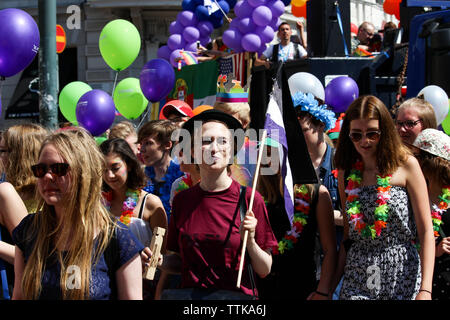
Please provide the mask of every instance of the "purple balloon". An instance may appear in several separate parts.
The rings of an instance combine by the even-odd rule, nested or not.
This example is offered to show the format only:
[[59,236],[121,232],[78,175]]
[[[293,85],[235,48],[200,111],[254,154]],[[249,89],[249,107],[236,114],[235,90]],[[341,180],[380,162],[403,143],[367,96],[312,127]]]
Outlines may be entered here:
[[210,37],[208,36],[200,38],[200,44],[205,47],[212,41]]
[[276,0],[278,1],[272,2],[269,6],[269,7],[272,13],[272,16],[276,16],[277,17],[281,16],[284,12],[285,11],[285,7],[284,3],[280,0]]
[[268,2],[270,1],[264,0],[247,0],[248,2],[252,7],[257,8],[259,6],[264,5]]
[[158,58],[160,58],[169,61],[172,50],[166,45],[159,47],[157,54]]
[[189,43],[194,42],[198,40],[200,36],[200,33],[198,29],[194,27],[190,26],[188,27],[186,27],[183,32],[183,37],[185,41],[185,42]]
[[239,18],[235,18],[234,20],[233,18],[229,25],[229,28],[238,29],[239,27],[240,20]]
[[197,30],[198,29],[200,33],[200,37],[210,36],[210,35],[214,29],[212,23],[209,21],[200,21],[197,26]]
[[181,11],[177,16],[177,21],[179,22],[185,27],[197,25],[198,21],[198,20],[193,12],[189,11]]
[[325,103],[333,108],[334,113],[342,113],[346,111],[349,106],[359,95],[359,89],[357,84],[352,78],[345,76],[335,78],[326,86],[325,91]]
[[238,27],[240,32],[243,34],[251,33],[252,32],[257,28],[257,26],[252,20],[250,17],[245,17],[247,18],[242,18],[239,22],[239,23]]
[[201,5],[198,5],[195,10],[195,15],[197,19],[197,20],[201,21],[205,21],[209,19],[210,17],[208,11],[208,10],[205,6]]
[[184,48],[184,50],[194,52],[196,53],[197,51],[197,42],[193,42],[191,43],[187,43]]
[[180,49],[184,47],[186,43],[181,34],[174,34],[169,37],[168,40],[167,44],[169,48],[173,51],[173,50]]
[[24,11],[19,9],[9,8],[0,10],[0,76],[7,77],[13,76],[31,64],[39,49],[40,38],[39,29],[35,21],[29,14]]
[[240,1],[235,5],[234,10],[236,17],[241,18],[250,17],[254,8],[247,2],[249,1]]
[[236,51],[237,48],[241,47],[242,34],[238,30],[230,28],[223,33],[222,39],[225,45],[232,49]]
[[272,14],[271,10],[267,7],[262,5],[258,7],[253,11],[252,16],[254,23],[258,25],[259,26],[265,26],[269,24],[271,22],[272,18]]
[[150,101],[154,103],[159,101],[163,98],[167,96],[173,88],[175,81],[175,72],[173,68],[168,61],[161,59],[153,59],[146,63],[143,68],[140,74],[140,86],[143,93],[146,98]]
[[279,17],[273,16],[271,21],[269,25],[271,26],[274,31],[278,31],[278,28],[281,23],[281,21]]
[[175,50],[171,53],[170,58],[170,62],[173,67],[178,68],[178,63],[180,62],[176,61],[176,59],[181,58],[180,63],[181,61],[181,67],[185,66],[186,65],[182,58],[182,56],[180,52],[180,50]]
[[255,52],[260,48],[261,44],[261,40],[259,36],[255,34],[250,33],[243,36],[241,42],[242,48],[243,48],[248,52]]
[[170,34],[182,34],[182,33],[184,29],[183,25],[177,21],[174,21],[170,24],[169,29]]
[[93,136],[97,136],[105,132],[113,123],[115,116],[115,107],[113,99],[109,94],[102,90],[94,89],[83,94],[78,101],[76,108],[76,116],[78,123],[90,132]]
[[261,27],[257,27],[256,30],[256,34],[258,34],[261,39],[261,40],[263,43],[264,44],[270,42],[274,39],[275,33],[273,29],[270,26],[266,25],[268,26]]

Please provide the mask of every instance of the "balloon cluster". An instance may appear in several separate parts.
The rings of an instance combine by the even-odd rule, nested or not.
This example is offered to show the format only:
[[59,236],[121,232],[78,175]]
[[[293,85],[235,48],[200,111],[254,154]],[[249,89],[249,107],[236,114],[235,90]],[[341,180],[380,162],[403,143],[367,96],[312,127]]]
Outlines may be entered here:
[[[197,41],[199,41],[201,45],[206,46],[211,40],[210,36],[215,26],[209,21],[199,21],[193,12],[185,10],[178,13],[176,20],[171,23],[169,29],[170,35],[168,39],[167,44],[159,48],[157,55],[160,58],[168,61],[175,67],[177,67],[177,58],[181,58],[180,50],[184,50],[197,53]],[[181,60],[183,66],[186,64]]]
[[395,16],[399,21],[400,19],[400,5],[402,1],[403,0],[385,0],[383,4],[383,8],[385,13],[392,15],[396,15]]
[[[175,80],[175,73],[172,67],[167,61],[160,59],[153,59],[146,63],[141,71],[139,79],[130,77],[120,81],[115,88],[112,96],[102,90],[91,88],[88,84],[78,81],[67,84],[62,90],[59,96],[59,107],[65,118],[76,125],[80,124],[94,136],[101,135],[111,126],[115,119],[116,109],[127,119],[135,119],[141,115],[147,107],[149,101],[157,102],[167,95],[173,87]],[[141,39],[139,33],[133,24],[125,20],[118,19],[110,22],[102,29],[99,40],[100,53],[107,64],[114,70],[118,72],[123,70],[130,66],[139,54],[141,43]]]
[[230,10],[234,8],[238,0],[210,0],[211,7],[209,8],[205,5],[207,1],[201,0],[182,0],[182,9],[185,11],[189,11],[194,13],[198,21],[208,21],[212,24],[214,29],[220,28],[223,24],[223,20],[224,16],[220,9],[212,12],[212,7],[220,6],[221,9],[227,14],[228,14]]
[[284,13],[285,5],[283,1],[279,0],[244,0],[237,3],[234,8],[236,18],[232,20],[229,28],[223,34],[223,42],[230,48],[237,52],[257,52],[261,54],[266,49],[266,44],[272,41],[275,35],[275,31],[281,23],[280,16]]

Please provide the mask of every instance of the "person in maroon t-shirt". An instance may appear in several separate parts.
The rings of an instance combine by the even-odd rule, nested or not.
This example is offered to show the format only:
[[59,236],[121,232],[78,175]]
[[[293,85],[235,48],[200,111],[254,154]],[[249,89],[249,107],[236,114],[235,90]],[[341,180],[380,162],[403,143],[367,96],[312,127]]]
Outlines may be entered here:
[[[249,255],[244,264],[251,262],[253,269],[259,277],[265,277],[270,271],[272,263],[271,248],[278,243],[271,229],[264,202],[260,194],[256,191],[252,211],[248,211],[242,223],[239,208],[240,185],[231,178],[227,170],[233,156],[232,137],[229,130],[242,128],[240,124],[234,117],[217,110],[208,110],[189,120],[183,127],[189,131],[195,140],[200,138],[194,132],[194,121],[201,121],[201,152],[192,151],[195,163],[199,165],[201,179],[198,184],[177,194],[173,199],[172,218],[169,224],[167,249],[176,254],[165,256],[163,268],[171,264],[171,260],[177,257],[181,258],[182,288],[195,288],[201,292],[210,292],[214,290],[229,290],[252,295],[252,286],[249,273],[245,264],[243,271],[240,290],[236,286],[244,231],[248,229],[248,240],[246,250]],[[245,199],[248,207],[251,189],[247,187]],[[233,150],[235,154],[239,146]]]

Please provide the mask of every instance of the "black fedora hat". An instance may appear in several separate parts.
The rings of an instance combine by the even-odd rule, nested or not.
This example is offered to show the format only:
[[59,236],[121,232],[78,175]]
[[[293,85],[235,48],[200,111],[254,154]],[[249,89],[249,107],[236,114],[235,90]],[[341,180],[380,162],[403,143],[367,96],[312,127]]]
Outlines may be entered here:
[[[218,121],[224,123],[230,130],[234,130],[243,129],[241,123],[234,117],[224,112],[213,109],[209,109],[211,110],[206,110],[195,116],[191,118],[183,124],[182,128],[187,130],[192,136],[194,129],[194,124],[196,121],[204,123],[211,121]],[[241,149],[245,139],[238,139],[235,135],[234,151],[234,155]]]

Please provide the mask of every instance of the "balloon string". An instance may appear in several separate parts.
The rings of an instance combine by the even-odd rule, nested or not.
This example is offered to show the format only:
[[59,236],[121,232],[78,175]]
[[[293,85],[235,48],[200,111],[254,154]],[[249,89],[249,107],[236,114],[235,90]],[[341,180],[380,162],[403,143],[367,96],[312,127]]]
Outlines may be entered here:
[[143,116],[141,120],[136,129],[139,130],[141,126],[143,121],[146,119],[147,115],[151,108],[148,108],[147,106],[147,110]]
[[217,5],[225,17],[228,21],[230,24],[231,20],[226,14],[217,1],[218,0],[214,0],[214,1]]
[[115,79],[114,81],[112,93],[111,95],[114,96],[114,93],[115,89],[118,76],[119,72],[120,71],[116,71]]

